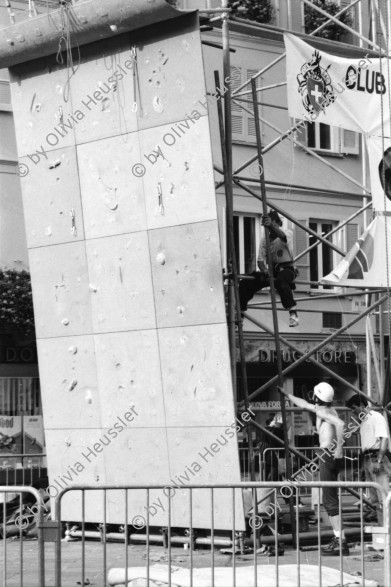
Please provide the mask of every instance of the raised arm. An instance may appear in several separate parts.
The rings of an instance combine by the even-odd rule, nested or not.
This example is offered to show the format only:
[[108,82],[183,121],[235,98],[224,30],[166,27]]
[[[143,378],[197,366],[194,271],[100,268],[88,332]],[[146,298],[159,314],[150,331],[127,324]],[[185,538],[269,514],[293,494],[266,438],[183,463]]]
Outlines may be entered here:
[[283,389],[279,387],[279,391],[285,395],[293,404],[300,408],[313,412],[317,412],[317,410],[314,404],[312,404],[301,398],[299,398],[293,395],[288,393]]

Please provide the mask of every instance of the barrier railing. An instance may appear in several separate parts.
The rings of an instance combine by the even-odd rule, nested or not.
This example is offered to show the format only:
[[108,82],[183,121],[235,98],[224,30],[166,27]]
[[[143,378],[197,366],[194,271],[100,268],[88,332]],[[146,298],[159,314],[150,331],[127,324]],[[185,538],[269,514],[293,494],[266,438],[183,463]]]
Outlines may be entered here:
[[44,474],[46,474],[46,454],[11,453],[0,453],[0,485],[8,486],[15,485],[22,486],[31,485]]
[[[284,448],[268,448],[263,452],[260,464],[260,469],[264,474],[263,480],[267,481],[268,475],[275,479],[280,475],[284,475],[286,466],[285,461],[285,453]],[[344,460],[343,461],[343,467],[340,474],[342,475],[344,480],[358,481],[359,471],[359,456],[361,452],[361,447],[343,447]],[[294,480],[299,481],[305,480],[301,477],[303,469],[309,482],[316,480],[317,473],[306,466],[302,468],[300,464],[297,464],[297,458],[291,454],[292,471],[296,471]],[[312,461],[317,463],[317,455],[320,449],[316,447],[305,448],[300,448],[301,453]]]
[[[73,547],[73,560],[79,561],[78,575],[84,585],[93,567],[95,582],[111,585],[125,585],[136,578],[144,578],[147,585],[155,585],[154,581],[170,584],[200,585],[199,570],[195,564],[196,548],[210,547],[210,556],[202,558],[202,585],[231,587],[286,584],[287,572],[297,587],[308,583],[308,572],[313,573],[313,584],[324,587],[332,580],[342,585],[352,581],[352,571],[358,573],[364,586],[366,577],[372,579],[377,572],[383,585],[391,585],[390,564],[390,493],[388,498],[380,486],[374,483],[346,482],[269,482],[211,485],[189,485],[178,487],[156,486],[75,486],[64,489],[55,500],[55,519],[59,522],[77,522],[78,528],[68,531],[68,537],[81,539]],[[338,570],[328,567],[320,546],[333,537],[332,531],[326,528],[324,514],[319,504],[314,510],[299,507],[299,489],[325,488],[334,487],[338,490],[341,533],[343,511],[354,511],[355,525],[344,529],[348,542],[359,545],[351,547],[349,560],[340,550],[337,558]],[[370,488],[377,490],[384,505],[384,526],[366,527],[364,517],[364,494]],[[384,569],[372,568],[365,555],[365,542],[371,535],[383,537]],[[56,587],[67,587],[74,584],[62,573],[62,527],[58,522],[56,546]],[[168,565],[155,567],[150,545],[156,542],[164,546]],[[218,567],[216,563],[216,547],[231,549],[231,566]],[[179,556],[174,556],[174,548],[187,544],[189,559],[185,569],[174,566]],[[145,543],[143,565],[134,568],[135,544]],[[113,503],[122,514],[121,530],[113,531]],[[93,509],[101,512],[99,532],[92,531],[90,524]],[[97,554],[94,542],[94,557],[90,556],[88,537],[101,539],[101,553]],[[359,500],[358,507],[352,505],[344,491],[348,489],[357,492]],[[303,518],[310,516],[318,526],[312,533],[303,524]],[[283,498],[293,494],[295,508],[291,510],[283,505]],[[237,558],[250,550],[252,554],[246,567]],[[274,556],[274,564],[262,564],[266,550]],[[196,526],[200,503],[204,513],[203,527]],[[118,544],[115,553],[107,545],[109,541],[122,539],[123,545]],[[313,564],[308,570],[309,549],[314,549]],[[283,533],[284,518],[289,518],[289,532]],[[119,554],[122,548],[122,568],[111,568],[114,564],[118,567]],[[156,515],[158,499],[161,507],[160,517]],[[281,546],[284,542],[287,549],[283,558]],[[221,528],[222,511],[224,515],[224,532]],[[243,518],[240,503],[244,503]],[[62,507],[66,498],[66,511]],[[156,530],[162,527],[162,535]]]
[[[0,486],[0,529],[2,544],[0,551],[1,587],[21,587],[35,585],[39,587],[45,587],[44,568],[44,547],[42,531],[43,525],[43,509],[40,495],[38,491],[30,487]],[[23,539],[24,526],[21,514],[27,496],[35,503],[35,514],[37,522],[37,541],[25,543]],[[25,560],[26,548],[28,548],[29,559]],[[31,557],[33,553],[34,565],[31,564]]]
[[[285,460],[285,450],[283,446],[280,448],[267,448],[260,452],[254,452],[255,473],[257,481],[279,480],[283,480],[285,476],[286,465]],[[359,481],[359,465],[361,448],[353,446],[351,447],[343,447],[344,457],[343,469],[341,470],[342,480]],[[297,472],[293,480],[298,481],[306,480],[314,482],[317,478],[317,474],[314,470],[310,470],[308,466],[304,467],[307,478],[304,480],[301,472],[301,465],[297,463],[297,457],[291,454],[291,466],[292,470]],[[250,473],[249,450],[246,448],[239,448],[239,454],[240,466],[242,481],[250,481]],[[316,462],[319,447],[300,447],[300,452],[312,461]],[[305,488],[302,488],[300,494],[306,494]]]

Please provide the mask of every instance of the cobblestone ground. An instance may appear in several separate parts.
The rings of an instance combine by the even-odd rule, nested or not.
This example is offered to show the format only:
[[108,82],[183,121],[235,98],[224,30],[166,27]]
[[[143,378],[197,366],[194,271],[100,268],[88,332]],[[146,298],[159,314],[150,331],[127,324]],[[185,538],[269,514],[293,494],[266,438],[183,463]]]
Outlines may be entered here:
[[[39,587],[38,574],[38,556],[37,541],[23,541],[23,578],[20,571],[21,563],[21,546],[19,540],[6,540],[7,564],[4,568],[4,543],[0,540],[0,587]],[[105,550],[101,543],[89,541],[85,543],[85,584],[97,587],[105,587],[104,560],[106,555],[106,568],[125,567],[125,546],[119,543],[108,543]],[[62,566],[61,571],[62,587],[75,587],[82,584],[82,542],[62,542]],[[384,560],[373,560],[375,553],[365,550],[365,578],[375,580],[383,587],[391,587],[384,584],[383,570]],[[133,545],[128,547],[128,567],[146,566],[146,545]],[[45,587],[54,587],[54,544],[45,544],[45,572],[46,580]],[[351,548],[350,557],[344,557],[344,572],[353,574],[362,571],[360,557],[361,550],[357,544]],[[182,548],[171,548],[172,565],[190,569],[190,551]],[[211,550],[196,550],[192,554],[193,566],[198,568],[211,566]],[[150,546],[150,564],[164,564],[168,562],[168,552],[161,546]],[[214,566],[219,567],[232,567],[232,555],[222,555],[219,550],[214,551]],[[300,553],[300,563],[318,565],[318,554],[317,549]],[[283,556],[278,558],[278,565],[298,563],[296,552],[288,548]],[[253,555],[236,555],[236,567],[253,565]],[[339,569],[339,558],[328,557],[322,559],[322,565]],[[258,556],[257,565],[276,565],[276,558]],[[314,580],[314,587],[318,584]]]

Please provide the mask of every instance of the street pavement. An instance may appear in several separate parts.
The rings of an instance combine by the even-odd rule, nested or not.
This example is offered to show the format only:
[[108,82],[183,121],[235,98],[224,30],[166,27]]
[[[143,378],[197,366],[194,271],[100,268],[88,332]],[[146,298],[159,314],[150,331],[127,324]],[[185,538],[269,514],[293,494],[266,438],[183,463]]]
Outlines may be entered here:
[[[1,587],[40,587],[38,577],[38,544],[36,540],[24,540],[22,546],[18,539],[8,539],[6,545],[7,565],[4,569],[4,544],[0,541],[0,551]],[[107,570],[114,567],[125,567],[125,547],[123,543],[108,543],[105,548],[100,542],[85,541],[85,563],[84,584],[99,587],[106,587]],[[82,542],[61,542],[62,563],[61,568],[62,587],[74,587],[82,585]],[[171,562],[173,566],[189,568],[191,556],[194,568],[211,567],[211,549],[198,549],[192,553],[182,547],[172,547],[171,552]],[[384,584],[383,569],[385,560],[370,560],[377,557],[375,552],[365,549],[364,554],[365,563],[364,567],[366,579],[376,580],[381,587],[391,587]],[[357,543],[351,547],[351,554],[343,559],[343,571],[352,574],[362,573],[361,549]],[[45,587],[55,587],[54,544],[45,543]],[[128,567],[141,567],[146,565],[147,551],[145,544],[131,545],[128,549]],[[149,549],[150,564],[168,564],[168,551],[159,545],[151,545]],[[319,562],[317,550],[299,551],[300,563],[318,566]],[[232,567],[232,555],[224,555],[217,549],[214,553],[214,567]],[[296,551],[287,547],[283,556],[278,557],[278,565],[298,563]],[[236,567],[253,565],[254,555],[236,555],[235,560]],[[323,557],[321,564],[339,570],[339,557]],[[276,557],[257,556],[257,565],[276,565]],[[20,571],[21,545],[23,549],[23,578]],[[106,574],[103,572],[106,559]],[[261,582],[262,587],[270,587]],[[314,587],[318,584],[315,578]]]

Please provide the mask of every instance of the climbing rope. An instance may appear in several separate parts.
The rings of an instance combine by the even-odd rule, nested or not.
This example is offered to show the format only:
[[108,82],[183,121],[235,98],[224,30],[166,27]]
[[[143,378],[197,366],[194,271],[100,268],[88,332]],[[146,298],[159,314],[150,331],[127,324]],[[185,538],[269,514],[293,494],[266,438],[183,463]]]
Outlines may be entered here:
[[78,60],[77,66],[74,64],[72,52],[71,39],[71,33],[77,22],[71,3],[71,0],[63,0],[60,5],[60,13],[61,25],[60,29],[61,33],[56,58],[57,63],[61,65],[64,63],[62,52],[66,51],[67,81],[64,88],[64,102],[68,102],[70,91],[70,80],[76,72],[80,64],[80,49],[77,44]]

